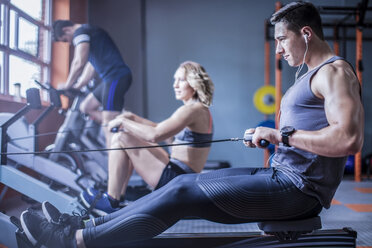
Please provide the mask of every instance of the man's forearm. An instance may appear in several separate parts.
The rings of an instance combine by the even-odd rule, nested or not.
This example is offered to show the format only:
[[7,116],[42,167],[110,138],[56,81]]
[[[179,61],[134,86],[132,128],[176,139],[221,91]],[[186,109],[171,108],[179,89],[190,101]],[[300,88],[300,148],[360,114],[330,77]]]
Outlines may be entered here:
[[79,63],[75,61],[74,60],[71,66],[70,72],[66,82],[66,88],[71,88],[73,85],[75,83],[82,72],[84,67]]

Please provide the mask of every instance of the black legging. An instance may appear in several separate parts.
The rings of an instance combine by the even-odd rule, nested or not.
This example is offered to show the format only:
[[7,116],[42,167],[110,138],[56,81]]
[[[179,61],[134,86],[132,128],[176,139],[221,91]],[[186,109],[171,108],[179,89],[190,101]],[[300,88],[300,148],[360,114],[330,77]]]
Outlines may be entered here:
[[199,217],[211,221],[227,224],[253,222],[267,220],[295,219],[316,216],[322,208],[317,199],[303,193],[282,173],[272,168],[228,168],[201,174],[185,174],[177,177],[161,188],[139,199],[128,206],[116,212],[94,220],[96,226],[85,228],[83,232],[84,241],[87,247],[98,247],[119,246],[132,241],[149,239],[161,233],[184,217],[189,216]]

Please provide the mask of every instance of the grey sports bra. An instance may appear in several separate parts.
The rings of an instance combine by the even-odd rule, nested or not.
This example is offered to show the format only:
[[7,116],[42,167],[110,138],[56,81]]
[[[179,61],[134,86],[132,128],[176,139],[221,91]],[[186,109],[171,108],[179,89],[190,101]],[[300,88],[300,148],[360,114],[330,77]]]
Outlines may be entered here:
[[192,131],[188,128],[186,127],[181,131],[177,134],[176,133],[174,143],[178,144],[187,143],[193,143],[195,144],[190,144],[187,146],[194,147],[210,147],[211,145],[212,144],[207,141],[211,141],[213,136],[213,123],[211,115],[209,111],[210,119],[209,128],[208,133],[200,133]]

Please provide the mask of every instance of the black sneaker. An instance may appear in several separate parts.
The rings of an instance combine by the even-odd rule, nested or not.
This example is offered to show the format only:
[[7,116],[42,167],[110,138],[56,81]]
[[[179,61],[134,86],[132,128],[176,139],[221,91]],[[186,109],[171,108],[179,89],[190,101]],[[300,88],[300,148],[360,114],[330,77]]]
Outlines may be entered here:
[[133,202],[133,201],[128,200],[124,199],[124,198],[123,196],[120,200],[119,204],[119,208],[123,208],[127,206]]
[[84,228],[84,221],[82,221],[88,217],[89,216],[75,214],[71,215],[64,213],[62,213],[48,201],[44,201],[42,204],[42,210],[45,217],[48,221],[48,222],[64,226],[70,226],[75,229],[80,229]]
[[21,215],[20,219],[22,227],[26,235],[29,240],[34,246],[39,247],[43,245],[47,247],[60,248],[77,248],[75,237],[75,233],[76,229],[71,228],[70,226],[66,227],[48,222],[47,219],[34,212],[28,211],[24,211]]

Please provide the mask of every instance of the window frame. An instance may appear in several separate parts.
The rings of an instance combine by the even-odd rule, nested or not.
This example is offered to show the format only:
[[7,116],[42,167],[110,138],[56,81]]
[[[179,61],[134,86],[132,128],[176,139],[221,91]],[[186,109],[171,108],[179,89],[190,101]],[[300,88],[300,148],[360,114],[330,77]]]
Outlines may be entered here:
[[[4,42],[0,43],[0,50],[3,54],[3,59],[2,63],[4,68],[0,68],[1,85],[0,86],[0,95],[10,95],[9,92],[9,57],[12,55],[31,62],[40,66],[40,78],[41,82],[50,82],[52,65],[51,56],[52,49],[51,40],[51,34],[52,30],[51,26],[52,18],[52,0],[42,0],[43,2],[42,6],[44,6],[43,14],[40,20],[35,19],[11,3],[11,0],[0,0],[0,5],[2,5],[0,16],[3,21],[3,32],[0,38]],[[38,40],[36,56],[19,49],[18,44],[19,36],[18,38],[19,30],[19,18],[23,18],[38,27]],[[15,25],[15,47],[14,49],[10,47],[10,13],[12,9],[16,16]],[[40,33],[47,31],[43,42],[42,47],[40,47]],[[46,54],[40,56],[41,51]]]

